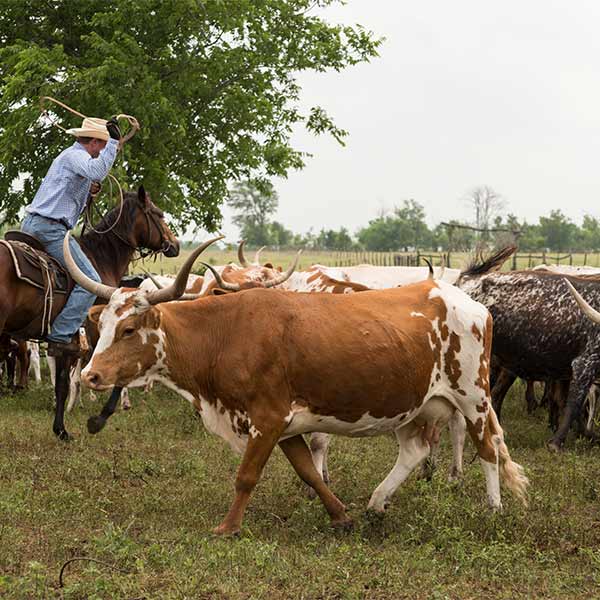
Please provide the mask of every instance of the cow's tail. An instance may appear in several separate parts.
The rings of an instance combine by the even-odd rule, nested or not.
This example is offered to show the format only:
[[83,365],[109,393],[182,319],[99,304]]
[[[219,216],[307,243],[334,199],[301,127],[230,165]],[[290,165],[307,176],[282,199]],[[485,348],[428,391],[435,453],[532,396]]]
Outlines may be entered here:
[[517,249],[517,247],[513,245],[503,248],[489,256],[485,257],[480,254],[479,257],[474,258],[468,266],[461,273],[461,277],[468,276],[479,276],[490,272],[499,270],[505,261],[513,255]]
[[504,440],[504,433],[499,423],[494,409],[490,406],[488,416],[488,426],[493,436],[493,440],[497,450],[499,459],[500,476],[503,482],[520,501],[526,506],[528,505],[528,492],[529,480],[525,474],[523,467],[511,459],[508,449]]

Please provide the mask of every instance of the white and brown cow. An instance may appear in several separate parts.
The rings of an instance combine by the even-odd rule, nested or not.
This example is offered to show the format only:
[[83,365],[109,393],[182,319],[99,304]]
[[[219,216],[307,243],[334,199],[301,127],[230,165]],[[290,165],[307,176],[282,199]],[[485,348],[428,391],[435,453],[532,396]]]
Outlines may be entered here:
[[457,409],[465,417],[485,474],[490,506],[501,508],[499,476],[524,502],[528,483],[521,467],[511,460],[500,426],[490,404],[489,374],[492,322],[488,310],[451,285],[430,280],[398,289],[346,295],[322,294],[294,294],[278,290],[253,289],[237,294],[207,297],[190,302],[167,302],[181,296],[197,250],[190,255],[173,287],[145,294],[136,289],[114,288],[88,280],[70,257],[67,235],[64,257],[75,280],[95,294],[110,300],[105,307],[93,307],[89,316],[99,323],[100,339],[81,379],[93,389],[145,384],[150,380],[161,381],[189,400],[200,414],[208,430],[223,438],[244,456],[235,481],[235,499],[223,522],[214,531],[220,535],[238,533],[249,498],[274,447],[278,444],[301,478],[316,490],[335,526],[350,523],[344,507],[319,477],[301,434],[322,431],[356,437],[395,433],[400,448],[395,466],[373,493],[368,507],[382,512],[394,491],[429,452],[429,442]]

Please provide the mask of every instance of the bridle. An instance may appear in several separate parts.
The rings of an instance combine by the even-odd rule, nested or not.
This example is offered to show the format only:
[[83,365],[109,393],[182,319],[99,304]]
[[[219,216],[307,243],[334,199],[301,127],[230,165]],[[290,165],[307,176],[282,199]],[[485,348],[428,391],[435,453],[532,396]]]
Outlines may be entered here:
[[[94,232],[100,235],[111,233],[121,241],[127,247],[138,253],[139,256],[133,260],[144,259],[167,251],[172,244],[166,237],[158,216],[158,210],[146,203],[142,211],[145,217],[146,223],[146,240],[150,240],[152,226],[157,231],[160,237],[161,247],[155,251],[144,246],[138,246],[131,243],[129,239],[121,234],[116,227],[122,216],[123,212],[121,209],[115,222],[105,230],[100,231],[92,228]],[[86,208],[86,222],[91,222],[91,213],[93,202],[93,198],[91,195]]]

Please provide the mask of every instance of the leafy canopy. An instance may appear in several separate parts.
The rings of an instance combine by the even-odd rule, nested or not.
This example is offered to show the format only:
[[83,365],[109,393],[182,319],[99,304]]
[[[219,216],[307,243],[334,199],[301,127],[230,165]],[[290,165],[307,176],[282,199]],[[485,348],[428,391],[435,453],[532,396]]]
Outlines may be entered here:
[[[0,12],[0,208],[10,220],[32,199],[53,158],[73,140],[39,117],[38,99],[45,94],[61,100],[85,115],[107,117],[117,113],[133,114],[143,126],[127,150],[118,175],[130,185],[143,182],[156,201],[184,226],[192,222],[213,230],[221,220],[219,207],[227,195],[227,182],[251,177],[266,179],[302,167],[305,156],[289,144],[293,125],[302,124],[313,133],[329,133],[341,143],[347,132],[337,127],[322,107],[314,106],[305,115],[297,108],[300,91],[296,78],[300,71],[340,70],[376,56],[380,40],[359,26],[331,25],[314,12],[339,0],[60,0],[3,0]],[[79,119],[58,109],[63,126],[78,126]],[[13,186],[20,174],[27,174],[22,192]]]

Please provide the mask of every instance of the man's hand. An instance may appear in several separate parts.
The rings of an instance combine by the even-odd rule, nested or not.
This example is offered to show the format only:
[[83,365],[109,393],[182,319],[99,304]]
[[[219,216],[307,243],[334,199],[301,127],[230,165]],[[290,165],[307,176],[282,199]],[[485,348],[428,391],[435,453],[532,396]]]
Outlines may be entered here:
[[91,185],[89,194],[95,197],[101,191],[102,187],[100,182],[93,181]]
[[116,119],[114,118],[106,122],[106,127],[108,131],[109,135],[112,139],[121,140],[121,133]]

